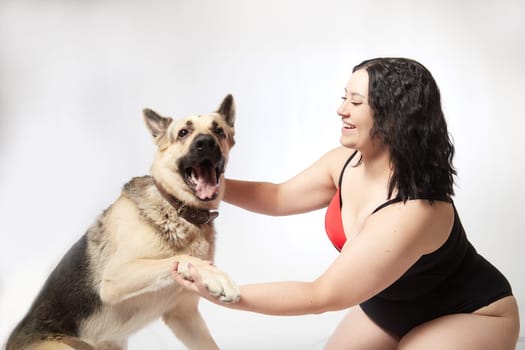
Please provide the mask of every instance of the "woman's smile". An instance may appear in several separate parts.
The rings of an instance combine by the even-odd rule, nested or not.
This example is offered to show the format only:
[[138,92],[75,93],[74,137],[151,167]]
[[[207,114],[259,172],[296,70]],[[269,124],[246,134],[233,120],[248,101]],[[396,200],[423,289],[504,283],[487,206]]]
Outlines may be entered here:
[[354,131],[356,128],[356,126],[355,125],[348,122],[343,121],[342,133],[345,134],[347,134]]

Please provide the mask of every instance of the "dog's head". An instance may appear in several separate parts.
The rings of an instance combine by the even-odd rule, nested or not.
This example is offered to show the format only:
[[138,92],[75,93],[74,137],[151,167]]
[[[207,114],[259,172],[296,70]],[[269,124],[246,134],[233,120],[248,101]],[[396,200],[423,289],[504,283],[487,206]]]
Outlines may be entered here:
[[175,120],[168,117],[163,117],[149,109],[145,109],[143,113],[146,124],[158,147],[155,159],[151,168],[151,173],[154,179],[170,194],[187,204],[200,208],[216,208],[223,195],[223,179],[230,149],[234,144],[234,132],[235,110],[233,95],[227,95],[216,112],[204,115],[197,115]]

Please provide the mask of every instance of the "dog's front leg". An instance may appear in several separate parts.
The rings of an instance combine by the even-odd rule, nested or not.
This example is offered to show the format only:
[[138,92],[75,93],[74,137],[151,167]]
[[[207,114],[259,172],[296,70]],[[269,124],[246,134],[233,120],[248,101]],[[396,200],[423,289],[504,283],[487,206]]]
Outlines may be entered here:
[[199,297],[190,293],[184,293],[179,296],[175,307],[171,310],[163,315],[163,320],[176,336],[189,350],[215,350],[219,349],[212,337],[205,322],[198,309],[198,305]]
[[173,257],[162,259],[136,259],[124,261],[115,256],[107,265],[103,272],[100,287],[100,297],[104,303],[115,304],[138,295],[159,290],[175,283],[171,275],[171,271],[174,264],[179,257]]
[[201,275],[202,280],[212,294],[224,302],[234,302],[238,301],[240,297],[239,290],[235,283],[231,280],[227,274],[206,262],[198,258],[186,255],[180,255],[164,259],[136,259],[125,261],[114,257],[108,264],[105,269],[102,278],[100,290],[100,295],[103,302],[110,304],[115,304],[134,296],[149,292],[153,292],[171,285],[175,283],[171,275],[171,271],[175,262],[178,261],[179,265],[179,272],[188,276],[188,266],[190,263],[198,270]]

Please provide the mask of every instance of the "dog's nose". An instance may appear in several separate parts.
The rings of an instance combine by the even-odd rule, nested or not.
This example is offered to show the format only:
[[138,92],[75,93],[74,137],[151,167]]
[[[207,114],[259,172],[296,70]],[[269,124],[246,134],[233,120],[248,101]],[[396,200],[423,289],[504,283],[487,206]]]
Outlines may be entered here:
[[197,136],[196,137],[193,142],[193,146],[197,151],[205,153],[209,153],[209,152],[217,150],[219,146],[218,145],[214,137],[210,135],[202,134]]

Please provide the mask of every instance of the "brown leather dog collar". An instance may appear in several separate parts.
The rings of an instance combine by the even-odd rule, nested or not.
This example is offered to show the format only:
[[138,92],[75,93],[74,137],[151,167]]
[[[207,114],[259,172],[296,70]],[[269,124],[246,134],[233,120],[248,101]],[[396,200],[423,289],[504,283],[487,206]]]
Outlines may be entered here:
[[211,223],[218,215],[218,211],[214,210],[209,210],[192,207],[187,205],[183,202],[167,192],[153,177],[153,181],[157,189],[163,197],[166,200],[175,208],[178,214],[186,220],[196,225],[199,225]]

